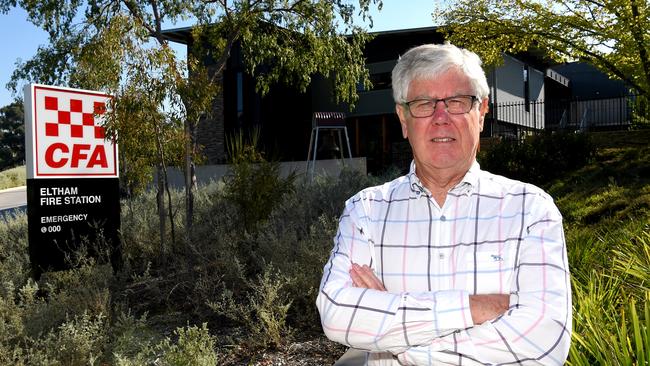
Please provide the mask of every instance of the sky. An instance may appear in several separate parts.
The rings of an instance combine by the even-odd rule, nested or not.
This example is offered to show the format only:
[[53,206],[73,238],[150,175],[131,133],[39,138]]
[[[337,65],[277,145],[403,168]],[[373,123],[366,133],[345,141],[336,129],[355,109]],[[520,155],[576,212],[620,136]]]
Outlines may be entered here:
[[[0,55],[0,107],[10,104],[15,98],[6,87],[14,70],[17,60],[29,60],[35,55],[39,45],[46,45],[48,41],[46,33],[27,21],[26,12],[21,9],[15,8],[4,14],[0,14],[0,36],[2,48]],[[369,31],[381,31],[432,26],[433,22],[431,14],[436,0],[383,0],[383,9],[379,12],[373,12],[374,27]],[[178,48],[184,58],[185,46]]]

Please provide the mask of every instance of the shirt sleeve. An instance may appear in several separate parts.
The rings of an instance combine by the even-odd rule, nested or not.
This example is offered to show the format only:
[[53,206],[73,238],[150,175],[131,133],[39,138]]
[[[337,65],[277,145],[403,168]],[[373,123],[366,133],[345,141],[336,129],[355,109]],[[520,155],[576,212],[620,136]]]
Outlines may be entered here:
[[570,283],[565,242],[560,213],[549,198],[536,203],[537,218],[529,224],[520,244],[519,253],[514,281],[511,288],[510,309],[502,316],[482,324],[448,334],[435,339],[427,345],[410,348],[397,357],[402,365],[481,364],[563,365],[568,354],[571,335],[571,302]]
[[400,353],[414,346],[429,344],[436,338],[473,325],[469,305],[469,292],[460,290],[413,293],[393,293],[353,287],[349,271],[352,263],[374,265],[374,251],[373,244],[366,234],[369,230],[360,201],[349,200],[340,221],[332,252],[325,266],[317,300],[317,305],[325,334],[332,340],[355,348],[371,351],[389,351],[393,353]]

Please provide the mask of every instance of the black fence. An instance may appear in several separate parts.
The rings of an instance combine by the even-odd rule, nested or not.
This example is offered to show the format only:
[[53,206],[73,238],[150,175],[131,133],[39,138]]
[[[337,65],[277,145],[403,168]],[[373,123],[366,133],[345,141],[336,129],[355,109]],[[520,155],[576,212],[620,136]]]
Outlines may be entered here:
[[618,130],[627,129],[640,120],[648,117],[648,109],[647,104],[642,103],[636,95],[628,95],[615,98],[594,99],[586,100],[575,99],[571,100],[545,100],[509,102],[499,103],[492,105],[490,113],[486,119],[485,135],[494,136],[519,137],[523,134],[532,133],[543,130],[556,130],[560,129],[573,130]]

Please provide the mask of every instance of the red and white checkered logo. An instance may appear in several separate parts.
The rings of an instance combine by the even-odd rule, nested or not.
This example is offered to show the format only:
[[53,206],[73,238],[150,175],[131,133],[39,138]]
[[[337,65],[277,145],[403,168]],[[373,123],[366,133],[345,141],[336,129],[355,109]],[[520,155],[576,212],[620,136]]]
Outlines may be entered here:
[[90,91],[35,85],[31,85],[31,123],[32,150],[34,154],[34,177],[118,177],[117,146],[112,141],[107,140],[103,124],[110,96]]
[[106,110],[106,103],[102,101],[95,101],[90,108],[91,112],[84,112],[83,99],[69,99],[66,107],[60,106],[65,109],[60,109],[59,98],[54,96],[45,96],[44,99],[45,110],[56,112],[56,121],[45,122],[45,136],[60,137],[61,130],[68,130],[71,138],[84,139],[84,133],[91,134],[97,139],[105,139],[104,127],[100,126],[95,123],[95,116],[101,118]]

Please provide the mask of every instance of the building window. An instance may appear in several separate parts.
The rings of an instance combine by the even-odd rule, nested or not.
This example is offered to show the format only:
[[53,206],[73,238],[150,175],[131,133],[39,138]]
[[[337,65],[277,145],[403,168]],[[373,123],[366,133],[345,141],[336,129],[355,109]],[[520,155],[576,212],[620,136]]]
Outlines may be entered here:
[[369,89],[366,89],[361,82],[358,82],[356,88],[357,92],[362,92],[376,90],[383,90],[392,88],[392,84],[391,79],[392,77],[391,72],[386,72],[382,73],[372,73],[368,76],[372,85]]
[[391,80],[391,72],[385,72],[383,73],[379,73],[369,74],[369,78],[372,84],[371,89],[365,90],[362,86],[360,90],[358,86],[357,91],[361,91],[380,90],[391,89],[392,85]]
[[243,114],[243,73],[241,72],[237,72],[236,77],[236,102],[237,118],[240,120]]

